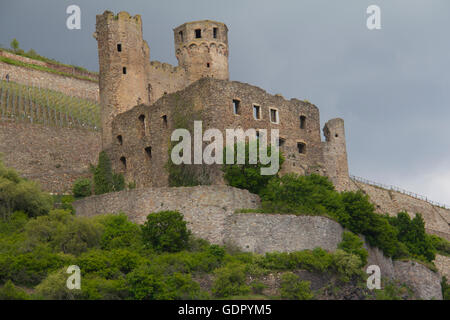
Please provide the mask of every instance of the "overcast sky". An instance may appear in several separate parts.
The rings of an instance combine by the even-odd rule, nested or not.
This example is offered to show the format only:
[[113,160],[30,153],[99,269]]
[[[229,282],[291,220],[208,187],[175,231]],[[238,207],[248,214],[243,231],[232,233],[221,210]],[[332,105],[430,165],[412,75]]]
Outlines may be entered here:
[[[172,29],[184,22],[203,19],[211,19],[225,22],[229,29],[230,69],[231,79],[254,84],[274,94],[279,92],[286,98],[306,99],[320,107],[322,125],[331,118],[342,117],[345,121],[350,173],[386,184],[395,185],[450,205],[450,136],[449,132],[450,110],[450,1],[446,0],[327,0],[292,1],[232,0],[166,0],[162,1],[136,0],[38,0],[0,0],[0,44],[6,48],[15,36],[24,50],[32,48],[42,55],[67,63],[98,71],[97,45],[92,35],[95,30],[95,15],[107,10],[115,12],[124,11],[142,16],[145,41],[149,42],[151,59],[176,64]],[[67,30],[66,25],[66,7],[75,3],[81,7],[81,30]],[[372,4],[380,5],[382,29],[369,31],[366,26],[366,8]]]

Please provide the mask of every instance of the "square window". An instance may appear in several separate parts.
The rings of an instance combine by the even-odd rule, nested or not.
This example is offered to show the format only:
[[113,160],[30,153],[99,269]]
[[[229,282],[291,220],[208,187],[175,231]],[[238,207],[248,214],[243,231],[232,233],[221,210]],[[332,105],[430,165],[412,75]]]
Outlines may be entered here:
[[256,105],[253,106],[253,111],[254,119],[258,120],[261,119],[261,115],[260,106]]
[[278,114],[278,110],[274,109],[270,109],[270,121],[273,123],[278,123],[279,121]]
[[285,143],[285,139],[283,138],[279,138],[278,142],[278,146],[280,147],[284,145]]
[[235,115],[239,115],[241,113],[240,108],[240,101],[238,100],[233,100],[233,112]]

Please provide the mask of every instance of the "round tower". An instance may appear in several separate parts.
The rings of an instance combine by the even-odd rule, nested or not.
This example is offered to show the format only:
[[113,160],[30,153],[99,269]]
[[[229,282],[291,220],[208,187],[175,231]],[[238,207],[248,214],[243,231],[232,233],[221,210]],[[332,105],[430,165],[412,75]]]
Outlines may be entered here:
[[336,118],[328,121],[323,128],[323,132],[326,140],[323,145],[324,159],[328,176],[335,186],[338,191],[345,191],[351,190],[352,185],[351,185],[349,176],[345,134],[344,120],[340,118]]
[[186,71],[188,84],[196,81],[204,77],[212,77],[225,80],[229,80],[228,57],[228,29],[226,25],[219,22],[207,20],[186,23],[174,29],[175,52],[180,67],[183,67]]
[[127,111],[137,104],[149,102],[148,83],[147,79],[146,66],[149,62],[149,48],[142,36],[142,23],[140,15],[131,16],[126,12],[121,12],[116,15],[106,10],[103,14],[96,16],[96,31],[94,35],[98,43],[99,67],[99,79],[103,149],[108,148],[112,142],[112,121],[117,114]]

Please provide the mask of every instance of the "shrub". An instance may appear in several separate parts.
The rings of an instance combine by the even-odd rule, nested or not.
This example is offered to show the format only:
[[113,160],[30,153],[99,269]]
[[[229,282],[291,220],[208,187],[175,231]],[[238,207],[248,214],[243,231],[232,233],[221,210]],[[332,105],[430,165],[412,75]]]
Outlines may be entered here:
[[69,276],[66,272],[67,268],[62,268],[48,275],[40,284],[36,286],[35,291],[35,295],[39,298],[50,300],[73,300],[81,298],[82,294],[81,290],[76,289],[72,290],[68,289],[66,283]]
[[[273,175],[261,175],[261,168],[270,167],[270,164],[266,165],[261,164],[259,157],[256,164],[249,164],[250,157],[249,156],[249,152],[254,142],[250,143],[246,143],[243,147],[245,151],[245,164],[237,164],[237,151],[240,145],[236,144],[231,147],[234,151],[234,164],[226,164],[226,152],[228,147],[224,149],[223,154],[224,159],[222,169],[224,173],[224,179],[227,181],[228,185],[239,188],[246,189],[253,193],[258,194],[264,189]],[[278,159],[280,168],[285,159],[279,151]],[[270,155],[272,151],[269,145],[267,148],[267,154]],[[255,143],[257,149],[259,148],[258,143]],[[259,156],[259,149],[258,153]]]
[[81,198],[90,196],[92,193],[92,183],[90,179],[84,178],[80,178],[75,181],[75,182],[72,189],[73,195],[77,198]]
[[98,165],[94,169],[94,175],[93,179],[94,183],[94,193],[97,195],[112,192],[114,188],[113,179],[113,174],[110,160],[108,156],[105,151],[101,151],[99,155]]
[[0,300],[28,300],[29,298],[28,294],[23,290],[15,286],[12,282],[12,281],[8,280],[5,285],[1,288],[0,289]]
[[149,214],[145,223],[142,227],[143,241],[148,245],[158,251],[175,252],[180,251],[188,247],[190,232],[187,228],[186,223],[183,219],[183,215],[175,211],[163,211],[161,212]]
[[447,279],[444,275],[444,277],[442,277],[441,286],[442,290],[443,300],[450,300],[450,285],[447,281]]
[[333,255],[333,265],[337,273],[341,276],[340,281],[347,282],[353,279],[357,276],[362,276],[362,272],[361,268],[362,264],[361,260],[358,255],[351,254],[340,249],[337,249]]
[[430,239],[431,242],[433,246],[439,254],[447,256],[450,256],[450,241],[447,240],[439,237],[435,235],[429,235]]
[[53,251],[78,255],[90,248],[99,246],[102,229],[101,225],[90,219],[73,216],[70,212],[63,210],[52,210],[47,216],[43,216],[30,220],[25,227],[25,232],[27,236],[27,243],[32,247],[38,245],[48,245]]
[[361,267],[367,264],[368,252],[363,246],[364,244],[363,240],[352,232],[345,231],[343,235],[343,239],[342,241],[338,246],[338,248],[343,250],[351,254],[358,255],[361,260]]
[[141,228],[136,224],[128,220],[128,218],[125,214],[121,213],[118,215],[102,215],[95,218],[104,228],[101,236],[100,243],[101,248],[107,250],[119,248],[125,248],[137,250],[143,246],[142,239]]
[[228,264],[227,266],[218,269],[214,272],[216,277],[212,288],[212,292],[214,296],[219,297],[225,297],[248,294],[250,292],[250,288],[245,284],[246,277],[245,270],[245,266],[238,264]]
[[282,299],[297,300],[309,300],[313,298],[313,295],[310,289],[310,281],[300,281],[298,276],[290,272],[283,274],[281,278],[281,286],[280,291]]
[[262,294],[265,288],[266,290],[267,286],[268,285],[266,285],[260,281],[256,281],[256,280],[251,283],[251,286],[253,293],[258,294]]
[[37,183],[21,178],[15,170],[5,167],[0,158],[0,216],[4,219],[8,219],[14,211],[22,211],[30,217],[33,217],[43,215],[49,212],[53,205],[53,201],[50,195],[41,191],[41,190]]

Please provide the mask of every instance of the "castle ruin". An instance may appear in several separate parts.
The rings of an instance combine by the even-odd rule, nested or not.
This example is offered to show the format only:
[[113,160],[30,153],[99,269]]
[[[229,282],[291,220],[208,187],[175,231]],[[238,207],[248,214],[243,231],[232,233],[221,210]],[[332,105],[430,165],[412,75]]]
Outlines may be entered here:
[[[170,136],[174,129],[188,126],[195,120],[203,121],[203,130],[215,127],[224,133],[226,128],[257,129],[280,129],[279,147],[286,158],[280,173],[294,172],[300,174],[316,173],[328,176],[339,190],[350,189],[343,119],[332,119],[324,126],[325,142],[321,141],[319,110],[314,104],[296,99],[286,100],[280,95],[272,95],[257,87],[244,83],[229,80],[228,61],[228,28],[224,23],[208,20],[189,22],[174,29],[175,54],[178,61],[178,67],[150,60],[150,48],[143,38],[141,17],[122,12],[116,15],[107,11],[97,17],[96,31],[94,35],[98,42],[100,72],[99,81],[102,112],[102,147],[109,153],[115,170],[123,173],[128,181],[134,181],[138,187],[163,187],[169,185],[169,174],[165,168],[169,160]],[[198,168],[203,172],[202,184],[224,184],[219,166]]]

